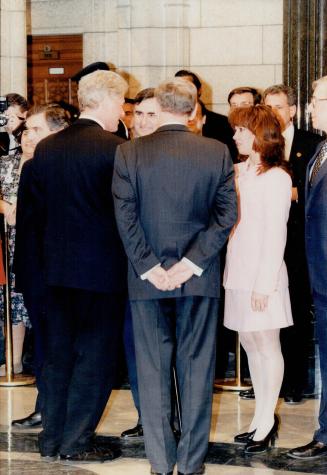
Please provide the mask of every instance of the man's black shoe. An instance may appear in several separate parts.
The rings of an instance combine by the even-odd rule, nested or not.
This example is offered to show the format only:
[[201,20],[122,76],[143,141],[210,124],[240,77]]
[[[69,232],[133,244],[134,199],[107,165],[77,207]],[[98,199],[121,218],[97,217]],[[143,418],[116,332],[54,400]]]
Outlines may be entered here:
[[143,437],[143,428],[142,424],[137,424],[135,427],[122,432],[121,435],[121,437],[127,439],[134,438]]
[[58,454],[54,455],[41,455],[41,461],[44,462],[48,463],[52,463],[57,461],[59,456]]
[[118,449],[114,449],[95,447],[90,450],[75,454],[60,455],[60,461],[65,464],[77,464],[98,463],[102,463],[113,460],[121,456],[121,451]]
[[39,412],[33,412],[33,413],[26,417],[21,419],[15,420],[12,421],[12,426],[16,428],[22,429],[35,428],[41,427],[42,425],[41,413]]
[[178,475],[201,475],[205,473],[205,466],[203,463],[202,465],[199,469],[194,472],[189,472],[185,473],[178,471]]
[[243,390],[239,392],[239,395],[241,399],[249,400],[250,399],[255,399],[255,396],[253,387],[250,388],[246,390]]
[[159,472],[153,471],[152,467],[150,472],[151,474],[152,475],[173,475],[173,471],[165,472]]
[[315,440],[312,440],[309,444],[299,447],[292,449],[286,453],[287,455],[292,458],[304,460],[311,460],[319,458],[327,455],[327,444],[322,443]]
[[302,394],[296,391],[289,391],[284,394],[284,399],[285,403],[292,405],[300,404],[302,400]]

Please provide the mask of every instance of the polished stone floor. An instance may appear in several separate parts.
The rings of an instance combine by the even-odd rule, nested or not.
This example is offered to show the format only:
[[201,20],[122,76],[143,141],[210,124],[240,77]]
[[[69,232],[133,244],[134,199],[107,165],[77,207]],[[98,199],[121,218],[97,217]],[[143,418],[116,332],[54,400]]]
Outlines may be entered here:
[[[34,406],[36,391],[34,387],[20,387],[16,388],[0,388],[0,474],[16,475],[45,474],[58,475],[62,474],[83,475],[93,474],[120,475],[134,475],[149,474],[150,466],[146,459],[142,440],[125,443],[118,437],[124,429],[132,427],[136,421],[136,414],[129,390],[117,390],[113,392],[97,431],[102,444],[118,445],[122,451],[122,457],[110,463],[67,466],[58,463],[48,464],[41,462],[37,450],[37,430],[22,431],[10,429],[10,420],[24,416],[32,412]],[[253,401],[242,401],[236,393],[223,391],[215,394],[214,399],[209,451],[206,462],[206,475],[274,475],[309,473],[314,474],[327,474],[327,457],[313,462],[298,461],[287,458],[285,454],[287,448],[307,443],[311,438],[315,426],[319,401],[314,399],[307,400],[302,404],[295,406],[287,406],[281,398],[277,411],[281,418],[281,426],[276,447],[265,454],[245,458],[241,447],[232,443],[234,434],[246,429],[251,417],[254,405]]]

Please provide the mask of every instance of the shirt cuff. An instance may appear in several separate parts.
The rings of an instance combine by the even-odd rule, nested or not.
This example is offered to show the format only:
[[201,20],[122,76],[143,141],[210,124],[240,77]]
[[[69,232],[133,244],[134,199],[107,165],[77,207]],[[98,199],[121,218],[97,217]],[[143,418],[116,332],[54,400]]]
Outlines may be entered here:
[[145,280],[149,277],[148,276],[152,271],[154,269],[161,266],[161,264],[159,263],[153,267],[146,272],[144,273],[140,276],[141,280]]
[[187,258],[183,256],[182,261],[183,262],[191,268],[196,276],[200,277],[202,275],[203,271],[203,269],[202,269],[195,264]]

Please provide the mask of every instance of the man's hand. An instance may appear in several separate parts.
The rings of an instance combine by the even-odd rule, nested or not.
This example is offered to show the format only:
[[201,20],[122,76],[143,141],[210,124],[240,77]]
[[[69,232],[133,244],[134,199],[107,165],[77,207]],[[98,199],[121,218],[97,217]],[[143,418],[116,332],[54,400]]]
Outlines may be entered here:
[[158,290],[167,291],[169,288],[169,279],[167,271],[165,271],[162,267],[158,266],[153,269],[148,273],[147,278],[151,284],[155,286]]
[[180,285],[184,283],[187,281],[192,277],[194,273],[191,267],[189,266],[185,263],[181,261],[180,261],[175,264],[167,271],[170,282],[169,285],[168,290],[173,290],[182,286]]
[[264,311],[267,307],[268,303],[268,295],[265,295],[257,293],[253,291],[251,297],[251,306],[253,311],[258,311],[260,312]]

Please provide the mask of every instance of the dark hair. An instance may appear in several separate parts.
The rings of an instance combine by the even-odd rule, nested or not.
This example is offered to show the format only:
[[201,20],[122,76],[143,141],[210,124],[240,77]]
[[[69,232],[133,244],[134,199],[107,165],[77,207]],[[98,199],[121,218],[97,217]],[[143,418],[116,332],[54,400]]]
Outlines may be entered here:
[[201,114],[202,116],[206,116],[207,109],[206,108],[203,102],[199,99],[198,98],[197,104],[199,104],[201,110]]
[[80,113],[78,108],[71,104],[63,100],[60,100],[54,103],[51,103],[51,106],[57,105],[63,109],[65,110],[68,123],[70,124],[76,120],[78,119]]
[[47,123],[51,131],[61,129],[67,127],[69,124],[69,122],[66,111],[56,103],[50,103],[52,104],[40,105],[36,105],[29,109],[27,113],[27,118],[37,114],[44,114]]
[[259,170],[259,174],[265,172],[271,168],[276,167],[280,167],[290,174],[289,166],[284,157],[285,140],[282,134],[282,127],[279,120],[270,107],[263,105],[254,105],[256,106],[245,107],[232,109],[229,115],[229,122],[234,129],[236,126],[248,128],[255,136],[253,150],[259,153],[261,158],[261,164]]
[[269,95],[274,95],[282,93],[286,95],[287,99],[288,106],[292,106],[297,104],[297,98],[295,90],[291,87],[283,84],[277,84],[279,85],[275,85],[271,86],[264,90],[263,95],[263,99],[264,101],[268,94]]
[[135,104],[135,100],[131,98],[125,97],[125,103],[132,104],[134,105]]
[[24,112],[28,110],[28,103],[26,99],[22,96],[20,94],[14,93],[10,93],[6,95],[6,99],[8,104],[8,107],[18,105],[20,108],[21,112]]
[[198,91],[201,89],[202,85],[200,80],[196,74],[191,71],[185,70],[179,70],[179,71],[175,73],[175,77],[183,77],[188,76],[192,78],[192,81]]
[[235,88],[229,92],[228,97],[228,102],[230,105],[230,101],[233,95],[237,94],[241,94],[248,93],[252,94],[254,102],[254,105],[262,103],[261,102],[262,96],[260,92],[255,88],[251,87],[245,87],[239,87]]
[[134,104],[139,104],[145,100],[148,99],[154,98],[154,93],[155,89],[153,88],[146,88],[137,93],[134,99]]

